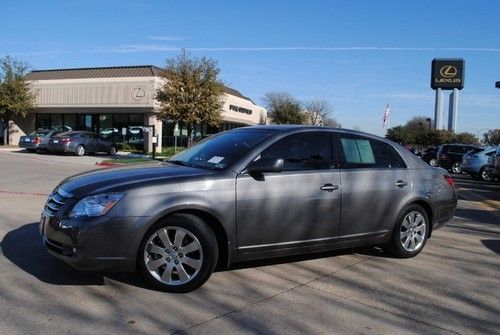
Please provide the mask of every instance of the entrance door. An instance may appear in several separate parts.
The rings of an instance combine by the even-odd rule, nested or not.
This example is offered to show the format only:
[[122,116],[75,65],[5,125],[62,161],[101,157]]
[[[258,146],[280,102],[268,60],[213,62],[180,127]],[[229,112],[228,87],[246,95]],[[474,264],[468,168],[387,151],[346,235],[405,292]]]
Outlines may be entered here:
[[97,125],[98,115],[96,114],[78,114],[76,120],[76,130],[85,131],[91,131],[96,132],[97,130]]

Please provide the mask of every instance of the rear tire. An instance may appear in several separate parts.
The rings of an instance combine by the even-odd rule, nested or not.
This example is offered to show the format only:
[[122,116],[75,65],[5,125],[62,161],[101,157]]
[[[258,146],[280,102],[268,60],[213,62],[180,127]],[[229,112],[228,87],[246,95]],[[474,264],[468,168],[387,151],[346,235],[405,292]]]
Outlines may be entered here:
[[78,145],[76,149],[76,155],[79,156],[83,156],[85,153],[85,149],[82,145]]
[[398,258],[410,258],[419,254],[425,246],[429,233],[429,229],[430,227],[427,213],[420,205],[412,204],[406,208],[399,217],[395,225],[391,239],[387,246],[387,250],[393,255]]
[[108,153],[111,157],[112,156],[116,155],[117,152],[116,147],[112,146],[111,146]]
[[190,214],[173,214],[160,220],[148,230],[139,248],[137,259],[139,271],[152,286],[164,291],[176,293],[183,293],[191,291],[203,285],[211,275],[217,263],[218,255],[218,247],[216,238],[213,232],[201,218]]
[[462,172],[461,163],[459,162],[455,162],[454,164],[453,162],[452,169],[451,167],[452,172],[456,174],[460,174]]

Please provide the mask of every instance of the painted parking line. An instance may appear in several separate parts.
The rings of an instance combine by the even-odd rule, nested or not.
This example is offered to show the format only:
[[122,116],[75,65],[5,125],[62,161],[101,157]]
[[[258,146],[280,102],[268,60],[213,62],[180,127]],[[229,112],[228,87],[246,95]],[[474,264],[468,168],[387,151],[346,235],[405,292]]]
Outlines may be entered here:
[[492,200],[487,198],[482,195],[471,190],[465,189],[457,186],[457,192],[460,192],[460,196],[469,201],[473,201],[480,209],[485,210],[498,217],[500,217],[500,201]]
[[8,191],[4,190],[0,190],[0,194],[17,195],[37,196],[41,196],[46,197],[50,194],[46,193],[30,192],[28,192]]

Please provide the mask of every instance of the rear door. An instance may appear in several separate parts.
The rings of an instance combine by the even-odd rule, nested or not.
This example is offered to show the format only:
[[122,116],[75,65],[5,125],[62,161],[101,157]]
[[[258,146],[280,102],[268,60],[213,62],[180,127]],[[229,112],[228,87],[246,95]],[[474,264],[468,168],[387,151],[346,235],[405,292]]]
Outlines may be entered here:
[[394,148],[385,142],[362,136],[347,134],[339,134],[338,141],[338,150],[341,154],[342,204],[340,239],[355,239],[380,235],[388,231],[392,226],[411,187],[410,174],[403,160]]

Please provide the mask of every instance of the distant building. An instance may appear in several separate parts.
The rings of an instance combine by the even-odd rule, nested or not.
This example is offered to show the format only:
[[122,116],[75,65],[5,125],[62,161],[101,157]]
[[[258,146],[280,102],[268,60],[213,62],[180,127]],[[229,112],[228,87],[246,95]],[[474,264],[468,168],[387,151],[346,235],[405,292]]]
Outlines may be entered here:
[[[18,143],[19,137],[36,129],[48,129],[57,128],[95,131],[118,142],[125,142],[152,151],[150,127],[154,126],[158,139],[158,149],[163,145],[172,145],[174,124],[158,120],[157,116],[160,106],[154,94],[164,81],[161,68],[150,65],[134,66],[41,70],[32,71],[27,77],[36,95],[36,107],[25,119],[15,119],[14,131],[11,131],[11,143]],[[226,87],[225,100],[222,111],[223,123],[219,128],[203,125],[194,133],[201,136],[241,126],[258,124],[267,117],[267,111],[234,89]],[[186,125],[179,125],[185,141],[187,134]]]

